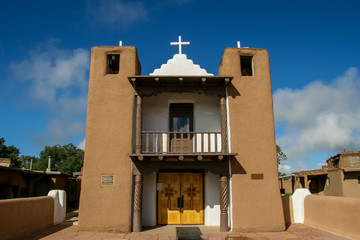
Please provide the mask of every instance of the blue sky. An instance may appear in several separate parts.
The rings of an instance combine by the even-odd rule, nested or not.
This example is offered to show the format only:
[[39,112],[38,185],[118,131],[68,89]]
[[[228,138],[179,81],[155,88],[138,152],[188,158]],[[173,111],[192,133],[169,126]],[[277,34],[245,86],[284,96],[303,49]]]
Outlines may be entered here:
[[242,46],[269,49],[276,124],[276,140],[284,149],[290,159],[280,168],[286,172],[317,167],[331,155],[343,150],[360,150],[360,32],[359,1],[225,1],[167,0],[141,1],[116,0],[38,1],[21,1],[2,1],[0,11],[0,135],[6,139],[6,145],[16,145],[24,155],[38,155],[45,145],[73,143],[78,146],[85,138],[87,89],[91,46],[117,45],[120,39],[124,45],[132,45],[137,47],[143,74],[148,74],[172,57],[179,50],[174,46],[170,46],[169,42],[174,41],[181,35],[184,41],[190,41],[191,45],[183,47],[183,53],[210,73],[216,74],[225,47],[236,47],[236,42],[240,40]]

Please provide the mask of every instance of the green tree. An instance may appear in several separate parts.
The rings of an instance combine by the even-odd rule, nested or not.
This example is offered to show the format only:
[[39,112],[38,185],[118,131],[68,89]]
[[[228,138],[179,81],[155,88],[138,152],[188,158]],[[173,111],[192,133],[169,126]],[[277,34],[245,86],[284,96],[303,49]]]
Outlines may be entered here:
[[[283,151],[281,147],[278,145],[276,145],[277,155],[277,159],[278,165],[283,162],[287,160],[287,156],[286,155]],[[287,175],[281,172],[279,172],[279,176],[282,176]]]
[[30,169],[31,161],[32,159],[33,161],[33,168],[34,170],[34,166],[39,159],[38,157],[25,155],[21,155],[20,158],[20,164],[21,162],[20,166],[21,168]]
[[6,146],[5,143],[5,139],[2,137],[0,137],[0,158],[10,158],[11,160],[11,167],[18,168],[20,167],[21,163],[19,157],[20,152],[19,149],[12,145],[10,146]]
[[287,160],[287,156],[286,155],[283,151],[281,147],[278,145],[276,145],[277,154],[277,158],[278,164]]
[[78,148],[71,143],[63,146],[58,144],[53,146],[45,146],[44,150],[40,151],[40,157],[34,166],[34,169],[39,170],[45,171],[48,166],[48,161],[50,155],[51,158],[51,169],[65,173],[71,174],[73,172],[80,171],[83,164],[84,156],[84,151]]

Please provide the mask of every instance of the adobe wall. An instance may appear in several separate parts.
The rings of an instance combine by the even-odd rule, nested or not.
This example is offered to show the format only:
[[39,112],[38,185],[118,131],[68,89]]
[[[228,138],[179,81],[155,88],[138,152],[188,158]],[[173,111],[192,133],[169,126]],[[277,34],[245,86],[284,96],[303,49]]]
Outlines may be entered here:
[[341,169],[337,169],[337,170],[328,171],[328,184],[325,184],[324,195],[327,196],[343,196],[343,174]]
[[41,197],[23,198],[4,200],[0,200],[0,233],[1,239],[6,239],[19,238],[23,237],[40,230],[52,226],[54,223],[54,199],[51,197],[45,196],[47,197]]
[[[102,46],[104,47],[93,47],[91,51],[91,63],[88,98],[87,121],[85,155],[80,204],[79,225],[81,230],[93,230],[125,232],[130,232],[131,192],[132,186],[131,159],[125,155],[132,152],[132,135],[134,91],[127,78],[130,75],[140,74],[140,67],[136,48],[131,46],[117,47]],[[120,66],[118,74],[106,74],[107,62],[107,55],[111,52],[120,53]],[[107,186],[101,186],[101,175],[113,175],[113,185]]]
[[[270,76],[269,58],[267,50],[261,49],[239,48],[226,48],[219,69],[219,75],[224,75],[235,76],[228,88],[228,98],[230,125],[231,151],[239,154],[231,161],[231,169],[232,207],[233,231],[280,231],[285,229],[283,210],[278,182],[277,157],[276,150],[271,81]],[[241,76],[240,63],[240,55],[249,55],[253,56],[254,76]],[[258,179],[260,175],[261,173],[264,179]]]
[[343,173],[344,176],[342,186],[343,184],[343,196],[346,197],[351,197],[360,198],[360,186],[359,181],[360,175],[360,171],[356,171],[358,172],[347,172]]
[[358,239],[360,239],[360,217],[360,199],[356,198],[337,197],[329,196],[318,196],[310,195],[305,198],[305,224],[325,230],[347,236]]

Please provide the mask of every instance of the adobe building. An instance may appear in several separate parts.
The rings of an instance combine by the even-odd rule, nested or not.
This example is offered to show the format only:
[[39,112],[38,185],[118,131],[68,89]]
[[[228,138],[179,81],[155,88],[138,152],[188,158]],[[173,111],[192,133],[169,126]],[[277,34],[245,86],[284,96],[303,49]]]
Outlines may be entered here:
[[143,226],[154,226],[164,224],[202,224],[208,226],[219,226],[221,231],[247,232],[262,231],[280,231],[285,229],[281,198],[278,185],[277,157],[275,141],[272,93],[268,52],[264,49],[242,48],[226,48],[219,67],[219,76],[214,76],[191,61],[180,49],[185,43],[179,38],[179,53],[149,75],[141,75],[141,68],[136,48],[132,46],[104,46],[92,48],[88,102],[85,156],[80,204],[79,225],[81,230],[113,231],[122,232],[141,231]]
[[351,151],[349,152],[345,151],[330,157],[327,161],[327,165],[323,166],[322,169],[304,170],[306,171],[295,172],[291,175],[279,177],[279,185],[283,192],[291,194],[298,188],[307,188],[313,194],[321,196],[336,196],[360,198],[360,151]]

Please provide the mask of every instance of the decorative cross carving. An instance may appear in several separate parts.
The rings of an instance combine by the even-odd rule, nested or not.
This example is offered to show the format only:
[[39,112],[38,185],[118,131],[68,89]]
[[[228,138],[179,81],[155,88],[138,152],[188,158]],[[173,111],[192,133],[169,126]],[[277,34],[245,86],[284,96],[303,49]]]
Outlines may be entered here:
[[179,45],[179,54],[182,54],[182,45],[190,45],[190,42],[181,42],[181,36],[179,36],[179,38],[178,42],[172,42],[169,44],[174,45]]
[[197,188],[192,185],[194,184],[190,184],[190,186],[189,188],[188,186],[186,191],[184,191],[184,195],[185,193],[189,198],[190,196],[190,208],[193,209],[193,199],[196,195],[200,193],[200,191],[196,189]]
[[171,209],[171,197],[172,197],[178,192],[173,189],[175,188],[172,188],[170,184],[167,185],[169,186],[164,189],[164,193],[165,197],[168,197],[168,208]]

